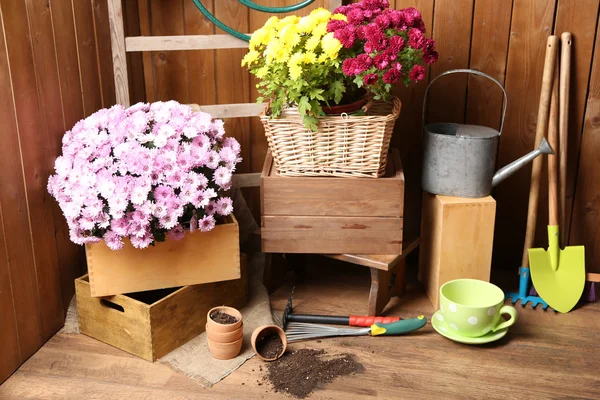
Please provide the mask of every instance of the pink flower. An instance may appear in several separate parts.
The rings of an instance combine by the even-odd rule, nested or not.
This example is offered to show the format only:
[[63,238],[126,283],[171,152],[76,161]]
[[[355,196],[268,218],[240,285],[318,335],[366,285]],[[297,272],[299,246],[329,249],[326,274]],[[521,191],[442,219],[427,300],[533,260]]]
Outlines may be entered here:
[[426,72],[425,68],[421,65],[414,65],[414,66],[410,72],[409,76],[412,81],[418,82],[422,80],[425,76]]
[[378,78],[378,75],[374,73],[370,74],[368,74],[363,77],[363,81],[364,85],[371,85],[377,82]]
[[210,201],[204,208],[205,213],[208,215],[213,215],[217,210],[217,203],[214,201]]
[[381,14],[376,17],[374,21],[375,23],[383,29],[385,29],[389,28],[392,24],[392,20],[389,14],[385,13],[387,14]]
[[233,203],[231,199],[227,197],[221,197],[217,202],[216,207],[217,213],[223,216],[230,215],[233,210]]
[[141,236],[131,236],[130,240],[134,248],[143,249],[149,247],[149,245],[153,243],[154,241],[153,236],[149,233],[151,232],[147,232],[145,235]]
[[364,11],[358,8],[351,8],[346,14],[349,23],[354,24],[359,24],[363,22],[365,18]]
[[171,240],[180,240],[184,238],[185,234],[184,228],[180,225],[178,225],[174,227],[174,228],[167,232],[167,234]]
[[109,230],[104,234],[104,239],[107,246],[112,250],[119,250],[123,248],[123,245],[122,238],[114,232]]
[[374,65],[380,70],[384,70],[389,64],[388,58],[386,54],[382,53],[375,55],[374,61]]
[[365,39],[370,42],[375,43],[382,41],[382,40],[386,38],[380,26],[376,24],[372,23],[365,26],[364,31]]
[[399,81],[401,77],[401,75],[399,71],[395,69],[389,69],[383,76],[384,83],[393,84]]
[[207,156],[205,163],[206,166],[211,169],[216,169],[218,166],[221,160],[220,159],[219,153],[215,151],[210,151]]
[[216,222],[213,216],[211,215],[205,215],[199,222],[199,230],[202,232],[206,232],[212,230],[214,227]]
[[358,65],[358,66],[362,71],[360,72],[363,72],[368,69],[373,65],[373,59],[367,54],[361,54],[356,57]]
[[408,31],[409,40],[408,42],[410,46],[417,49],[422,49],[425,44],[425,39],[423,36],[421,31],[415,28],[413,28]]
[[[334,37],[340,41],[344,48],[352,48],[355,42],[356,38],[356,28],[352,25],[348,25],[347,27],[334,31]],[[339,21],[342,22],[344,21]]]
[[391,51],[395,53],[399,53],[404,47],[405,43],[404,38],[401,36],[394,36],[389,39],[389,46]]
[[231,181],[232,177],[231,171],[225,167],[218,167],[215,171],[213,177],[213,179],[217,185],[218,185],[222,188],[227,190],[231,185]]
[[327,29],[328,32],[335,32],[344,28],[349,24],[346,21],[333,19],[328,22]]

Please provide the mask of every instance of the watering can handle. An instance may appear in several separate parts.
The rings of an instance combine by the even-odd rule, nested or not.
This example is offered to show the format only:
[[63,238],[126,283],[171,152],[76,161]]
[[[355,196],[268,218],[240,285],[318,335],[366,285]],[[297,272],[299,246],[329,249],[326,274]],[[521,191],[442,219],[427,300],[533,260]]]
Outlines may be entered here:
[[428,93],[431,85],[439,78],[446,75],[457,73],[468,73],[485,77],[497,84],[501,89],[503,93],[503,107],[501,123],[499,133],[501,134],[503,128],[507,106],[507,94],[502,84],[497,80],[491,76],[487,74],[480,71],[469,69],[455,69],[453,70],[449,70],[442,73],[435,77],[429,84],[426,89],[425,94],[422,113],[422,129],[424,132],[425,124],[425,118],[426,108],[428,97]]

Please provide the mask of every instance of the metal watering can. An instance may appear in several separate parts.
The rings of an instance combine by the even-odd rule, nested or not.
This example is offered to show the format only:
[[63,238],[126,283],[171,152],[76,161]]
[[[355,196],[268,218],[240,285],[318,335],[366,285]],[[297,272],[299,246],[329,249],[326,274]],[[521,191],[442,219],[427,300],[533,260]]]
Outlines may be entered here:
[[[468,69],[456,69],[447,71],[439,75],[430,82],[426,89],[422,115],[424,153],[423,157],[422,185],[423,190],[435,194],[460,197],[477,198],[490,195],[492,188],[538,156],[542,154],[553,154],[553,150],[544,138],[539,147],[535,150],[495,172],[498,147],[507,108],[507,94],[502,84],[492,77],[482,72]],[[468,73],[486,77],[498,85],[503,91],[503,107],[500,131],[484,126],[449,123],[436,123],[425,125],[425,118],[427,99],[430,86],[440,77],[457,73]]]

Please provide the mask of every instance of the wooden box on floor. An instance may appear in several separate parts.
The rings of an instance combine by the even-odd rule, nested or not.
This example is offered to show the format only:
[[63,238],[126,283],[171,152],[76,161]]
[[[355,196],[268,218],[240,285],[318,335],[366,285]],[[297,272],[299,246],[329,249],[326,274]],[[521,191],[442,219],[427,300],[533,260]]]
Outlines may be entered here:
[[240,308],[246,304],[248,293],[248,276],[244,257],[241,268],[241,278],[228,281],[111,296],[102,298],[92,297],[87,274],[75,280],[78,317],[81,333],[111,345],[149,361],[155,361],[203,332],[205,328],[207,311],[216,306],[225,305]]
[[95,297],[214,282],[236,279],[240,279],[240,267],[239,228],[237,220],[232,215],[227,217],[224,224],[216,225],[213,230],[206,232],[187,233],[182,240],[167,240],[142,250],[134,248],[129,241],[125,240],[123,249],[116,251],[109,249],[103,241],[86,245],[86,255],[92,296]]
[[473,199],[435,195],[424,192],[423,197],[421,235],[419,265],[419,279],[423,284],[428,295],[435,308],[439,307],[439,288],[445,283],[453,279],[469,278],[489,281],[490,277],[495,217],[496,203],[491,196]]
[[386,175],[382,178],[298,177],[281,176],[276,172],[271,155],[267,154],[261,177],[261,228],[262,250],[268,253],[357,254],[402,254],[403,215],[404,205],[404,176],[398,150],[393,149],[388,158]]

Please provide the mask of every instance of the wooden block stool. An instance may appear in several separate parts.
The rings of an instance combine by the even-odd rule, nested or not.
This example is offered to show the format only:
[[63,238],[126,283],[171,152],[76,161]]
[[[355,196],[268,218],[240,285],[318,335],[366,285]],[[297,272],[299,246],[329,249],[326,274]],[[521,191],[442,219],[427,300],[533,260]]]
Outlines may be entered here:
[[473,199],[435,195],[424,192],[423,197],[420,253],[419,262],[419,279],[423,284],[428,296],[435,307],[439,307],[439,288],[445,283],[451,280],[463,278],[469,278],[489,281],[490,277],[496,203],[491,196]]

